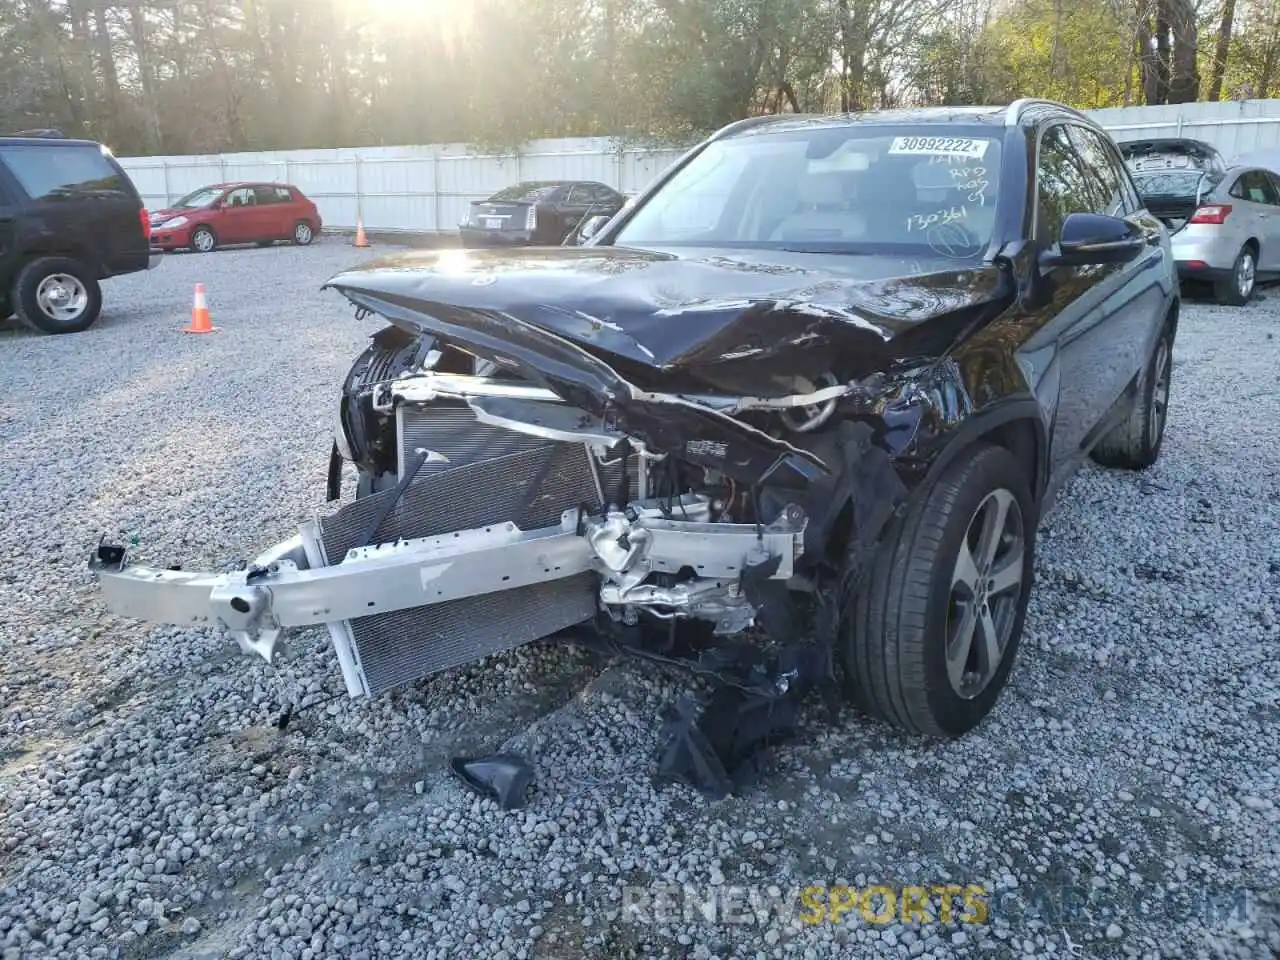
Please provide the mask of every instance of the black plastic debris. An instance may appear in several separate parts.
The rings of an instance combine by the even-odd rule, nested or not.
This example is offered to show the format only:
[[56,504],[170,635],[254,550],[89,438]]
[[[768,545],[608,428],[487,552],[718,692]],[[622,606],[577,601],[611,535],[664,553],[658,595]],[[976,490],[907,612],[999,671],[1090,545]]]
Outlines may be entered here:
[[656,778],[685,783],[714,799],[720,799],[755,782],[760,775],[763,751],[794,736],[799,697],[786,694],[770,697],[760,696],[729,685],[716,689],[699,716],[694,702],[686,695],[669,709],[663,732],[664,742],[658,761]]
[[534,773],[532,766],[523,758],[514,754],[496,754],[482,757],[455,757],[450,759],[450,770],[463,784],[477,794],[495,800],[503,810],[513,810],[524,806],[526,792],[533,779]]

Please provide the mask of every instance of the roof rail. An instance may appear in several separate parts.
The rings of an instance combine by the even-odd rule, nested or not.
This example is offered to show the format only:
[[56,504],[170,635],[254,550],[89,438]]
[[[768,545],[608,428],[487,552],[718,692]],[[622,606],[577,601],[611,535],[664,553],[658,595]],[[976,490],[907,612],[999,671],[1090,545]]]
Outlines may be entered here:
[[1006,110],[1005,126],[1012,126],[1017,125],[1024,110],[1028,107],[1034,105],[1041,105],[1050,106],[1091,123],[1095,122],[1084,113],[1060,102],[1044,98],[1021,98],[1011,103]]
[[770,122],[774,122],[783,119],[794,119],[797,114],[766,114],[746,118],[732,122],[715,131],[708,139],[714,141],[741,131]]

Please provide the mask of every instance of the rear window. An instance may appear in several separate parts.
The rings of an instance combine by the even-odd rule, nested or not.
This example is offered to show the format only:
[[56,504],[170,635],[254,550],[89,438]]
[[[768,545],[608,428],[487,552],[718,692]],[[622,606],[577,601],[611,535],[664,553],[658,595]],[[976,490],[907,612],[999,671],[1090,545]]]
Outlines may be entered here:
[[99,146],[29,146],[0,146],[0,157],[32,200],[54,201],[92,195],[117,195],[134,198],[135,194],[129,181],[105,156]]
[[523,182],[504,189],[494,194],[490,199],[496,201],[532,201],[546,198],[558,188],[561,184],[552,182]]

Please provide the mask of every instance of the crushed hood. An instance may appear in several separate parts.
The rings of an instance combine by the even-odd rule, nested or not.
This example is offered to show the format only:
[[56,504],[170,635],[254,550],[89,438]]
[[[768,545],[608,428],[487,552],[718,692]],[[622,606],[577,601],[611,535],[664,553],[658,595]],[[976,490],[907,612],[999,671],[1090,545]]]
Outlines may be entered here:
[[[947,261],[862,256],[768,253],[768,259],[745,253],[687,250],[680,253],[601,246],[479,251],[452,250],[408,253],[370,262],[336,275],[326,285],[377,311],[373,299],[426,314],[465,310],[512,317],[575,342],[590,351],[668,372],[750,360],[759,362],[812,353],[827,363],[833,351],[879,357],[893,352],[887,345],[905,332],[938,316],[1004,297],[1003,273],[990,264],[962,270]],[[425,316],[422,327],[435,330]]]
[[765,479],[786,486],[805,487],[830,470],[815,454],[687,396],[713,386],[714,392],[760,397],[796,394],[795,377],[810,377],[841,367],[874,370],[893,361],[897,344],[921,342],[911,334],[942,317],[973,316],[973,309],[1009,296],[1005,273],[991,265],[961,271],[943,261],[925,263],[891,258],[771,254],[768,261],[708,252],[695,254],[606,247],[420,252],[376,260],[333,277],[326,285],[403,328],[426,332],[546,386],[567,401],[645,441],[652,449],[677,452],[751,483]]

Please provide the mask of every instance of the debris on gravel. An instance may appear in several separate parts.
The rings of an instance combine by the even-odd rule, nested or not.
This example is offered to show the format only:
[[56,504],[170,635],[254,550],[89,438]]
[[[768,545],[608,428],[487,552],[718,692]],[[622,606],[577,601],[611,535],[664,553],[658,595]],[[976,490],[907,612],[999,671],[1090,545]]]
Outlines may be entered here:
[[[1177,341],[1169,425],[1161,462],[1143,474],[1084,469],[1040,532],[1035,593],[1013,684],[986,725],[958,742],[913,741],[847,712],[834,722],[817,706],[807,710],[802,738],[774,750],[759,785],[719,803],[650,779],[663,707],[691,685],[688,675],[565,646],[531,645],[367,701],[349,701],[323,631],[301,632],[277,668],[244,656],[211,629],[152,628],[106,615],[84,562],[101,535],[137,537],[136,551],[163,562],[231,568],[320,508],[338,386],[376,321],[358,321],[322,280],[369,254],[327,237],[313,246],[169,256],[157,271],[108,283],[102,320],[85,334],[57,338],[0,330],[0,555],[0,957],[666,957],[1275,956],[1280,939],[1280,339],[1280,300],[1270,297],[1240,310],[1186,302]],[[505,814],[445,773],[451,754],[518,751],[537,768],[527,807]],[[217,333],[184,337],[194,282],[205,282]]]

